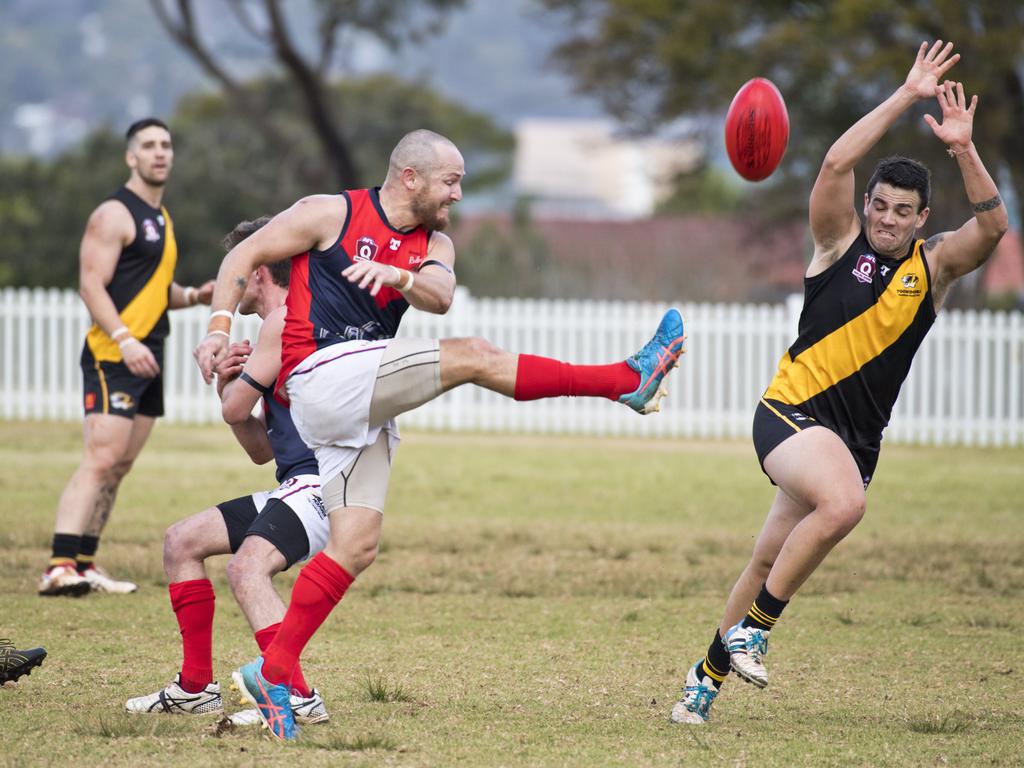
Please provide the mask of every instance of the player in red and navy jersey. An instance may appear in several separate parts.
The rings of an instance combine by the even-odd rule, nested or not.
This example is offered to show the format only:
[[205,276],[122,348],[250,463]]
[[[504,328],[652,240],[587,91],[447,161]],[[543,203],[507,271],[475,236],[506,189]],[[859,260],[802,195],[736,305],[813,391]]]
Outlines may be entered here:
[[[222,502],[173,524],[164,537],[163,559],[171,605],[181,633],[183,660],[175,679],[159,691],[127,700],[127,712],[204,715],[223,712],[220,684],[213,679],[212,645],[215,593],[204,563],[209,557],[232,553],[226,572],[233,592],[261,650],[272,642],[286,609],[271,580],[276,574],[320,552],[328,539],[329,525],[322,500],[316,458],[297,433],[287,408],[271,394],[281,365],[280,349],[290,274],[289,262],[276,262],[256,269],[238,307],[241,314],[256,314],[263,320],[255,345],[236,343],[217,366],[217,389],[222,405],[222,414],[240,444],[255,463],[275,462],[278,487]],[[306,723],[323,722],[329,718],[322,696],[307,684],[298,664],[290,682],[292,711],[297,721]],[[250,236],[270,219],[240,222],[223,242],[228,249]],[[234,724],[260,724],[256,710],[244,710],[229,716]],[[254,415],[258,403],[263,407]]]
[[480,338],[446,339],[394,339],[407,307],[440,314],[449,310],[455,287],[453,242],[440,231],[448,224],[449,207],[462,198],[463,158],[452,142],[436,133],[420,129],[405,136],[393,150],[382,187],[304,198],[226,255],[218,276],[208,336],[197,347],[195,356],[207,383],[228,349],[231,316],[255,267],[301,254],[294,259],[282,347],[282,367],[277,383],[277,396],[290,402],[293,420],[304,441],[315,451],[330,519],[330,538],[325,549],[300,572],[282,627],[263,656],[234,674],[276,737],[293,738],[294,728],[286,685],[301,651],[359,573],[372,563],[377,553],[390,465],[399,438],[394,418],[461,384],[472,383],[519,400],[564,396],[603,397],[621,402],[641,413],[653,411],[664,392],[662,381],[684,351],[683,321],[676,309],[667,311],[650,343],[626,361],[603,366],[579,366],[545,358],[507,353]]

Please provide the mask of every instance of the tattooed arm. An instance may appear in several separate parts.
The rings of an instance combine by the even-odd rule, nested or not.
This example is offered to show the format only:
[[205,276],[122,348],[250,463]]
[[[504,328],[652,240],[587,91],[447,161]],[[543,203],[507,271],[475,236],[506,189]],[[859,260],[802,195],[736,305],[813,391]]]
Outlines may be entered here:
[[942,110],[942,123],[929,115],[924,118],[937,136],[947,144],[949,155],[958,163],[967,195],[975,215],[957,230],[932,237],[925,244],[926,255],[933,278],[933,288],[937,309],[954,280],[980,267],[988,258],[1008,227],[1008,216],[997,187],[981,160],[972,140],[973,120],[978,96],[973,96],[968,106],[961,83],[947,82],[938,88],[937,98]]

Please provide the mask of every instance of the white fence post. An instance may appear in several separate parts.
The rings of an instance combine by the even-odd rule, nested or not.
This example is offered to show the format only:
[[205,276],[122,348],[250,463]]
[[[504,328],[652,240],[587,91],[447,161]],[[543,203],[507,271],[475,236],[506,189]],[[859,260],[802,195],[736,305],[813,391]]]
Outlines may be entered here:
[[[773,376],[778,360],[795,337],[802,298],[796,294],[780,305],[684,305],[689,351],[669,383],[670,394],[660,415],[640,418],[624,408],[589,398],[518,403],[483,390],[465,386],[401,418],[406,426],[437,429],[701,437],[740,437],[748,435],[755,402]],[[1024,445],[1024,313],[943,311],[920,350],[893,414],[887,440],[933,444]],[[481,336],[504,349],[591,364],[623,359],[646,341],[666,306],[637,302],[477,299],[460,287],[451,311],[445,317],[409,310],[401,335],[434,338]],[[78,295],[71,290],[0,288],[0,419],[74,419],[82,413],[79,354],[90,320]],[[165,402],[169,422],[212,423],[219,421],[219,406],[213,390],[203,384],[190,354],[204,331],[208,311],[200,307],[171,312],[172,333],[165,351]],[[232,338],[255,340],[258,317],[237,318]]]

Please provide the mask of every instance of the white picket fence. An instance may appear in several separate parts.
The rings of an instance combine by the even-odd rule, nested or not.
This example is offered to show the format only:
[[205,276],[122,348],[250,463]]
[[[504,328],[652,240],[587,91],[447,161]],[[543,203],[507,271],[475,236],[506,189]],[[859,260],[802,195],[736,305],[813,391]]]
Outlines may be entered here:
[[[755,403],[774,373],[779,358],[794,337],[800,301],[796,296],[786,305],[683,304],[690,347],[680,369],[672,375],[662,413],[642,418],[604,399],[565,399],[518,403],[474,387],[462,387],[401,418],[404,426],[430,429],[712,438],[748,436]],[[929,444],[1024,445],[1024,315],[1018,313],[943,311],[917,357],[886,434],[888,440]],[[495,299],[477,299],[461,289],[446,317],[409,310],[402,327],[402,335],[434,337],[481,336],[503,348],[582,363],[602,363],[624,358],[647,340],[666,305],[629,302]],[[67,289],[0,289],[0,419],[77,419],[81,413],[80,351],[89,321],[79,296]],[[219,420],[219,405],[212,389],[203,385],[190,353],[205,331],[208,309],[200,307],[172,313],[172,330],[165,357],[165,401],[168,421],[210,424]],[[235,324],[234,338],[255,338],[257,318],[243,318]]]

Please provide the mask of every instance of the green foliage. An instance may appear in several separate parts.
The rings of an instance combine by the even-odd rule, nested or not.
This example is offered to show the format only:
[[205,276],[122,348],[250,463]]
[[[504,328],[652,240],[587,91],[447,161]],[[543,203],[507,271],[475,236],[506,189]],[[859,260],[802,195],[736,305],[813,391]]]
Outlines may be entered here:
[[[178,281],[195,283],[213,277],[223,255],[220,240],[240,220],[277,212],[304,195],[339,191],[332,188],[310,187],[308,182],[320,159],[319,145],[307,123],[295,117],[300,105],[292,89],[279,80],[263,80],[247,86],[251,94],[288,142],[283,150],[268,144],[264,134],[239,117],[222,95],[199,94],[185,98],[170,121],[175,140],[175,166],[164,201],[174,219],[179,249]],[[49,162],[0,157],[0,277],[0,285],[77,285],[77,247],[87,218],[92,209],[127,178],[121,137],[104,128],[73,150]],[[425,126],[448,136],[462,148],[471,174],[466,181],[468,191],[504,180],[510,167],[512,138],[486,117],[466,109],[424,87],[383,75],[336,83],[331,90],[332,108],[345,115],[347,136],[365,168],[373,170],[374,183],[382,182],[391,148],[409,130]]]
[[[1018,205],[1024,205],[1024,104],[1024,4],[993,0],[915,0],[899,3],[876,0],[740,0],[726,4],[716,0],[647,0],[641,3],[613,0],[595,5],[572,0],[543,0],[573,33],[556,54],[583,91],[599,97],[610,111],[636,127],[649,128],[682,116],[723,113],[739,86],[753,76],[769,77],[778,85],[788,104],[792,137],[776,183],[757,196],[757,203],[774,205],[778,217],[805,211],[807,195],[827,148],[847,128],[901,85],[922,40],[952,40],[963,57],[949,75],[964,82],[966,93],[980,95],[974,140],[993,175],[1001,166],[1009,169]],[[955,228],[970,216],[960,174],[921,118],[924,112],[939,113],[935,103],[921,103],[907,115],[858,167],[858,180],[865,182],[876,160],[895,152],[915,156],[931,166],[935,191],[930,231]],[[718,123],[708,138],[720,143]],[[778,208],[780,200],[789,200],[789,207]]]

